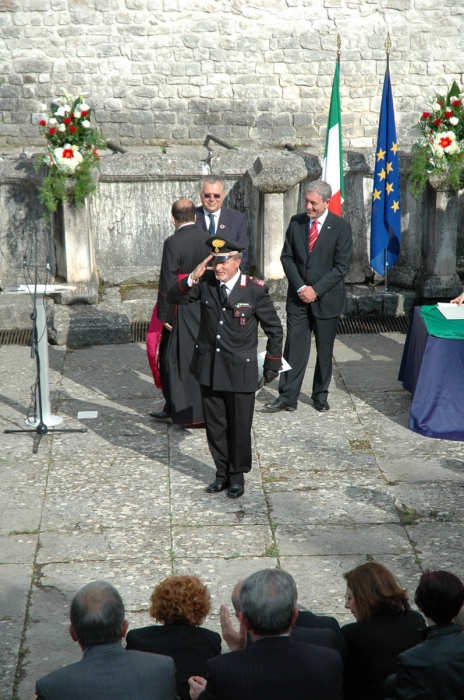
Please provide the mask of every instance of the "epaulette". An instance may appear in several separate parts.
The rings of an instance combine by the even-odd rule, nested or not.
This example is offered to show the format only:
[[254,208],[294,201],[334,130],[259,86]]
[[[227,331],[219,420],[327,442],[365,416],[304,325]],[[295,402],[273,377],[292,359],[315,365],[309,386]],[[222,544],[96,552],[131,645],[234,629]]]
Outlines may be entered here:
[[255,284],[260,285],[258,286],[264,287],[265,283],[265,281],[258,278],[257,277],[249,276],[248,279]]

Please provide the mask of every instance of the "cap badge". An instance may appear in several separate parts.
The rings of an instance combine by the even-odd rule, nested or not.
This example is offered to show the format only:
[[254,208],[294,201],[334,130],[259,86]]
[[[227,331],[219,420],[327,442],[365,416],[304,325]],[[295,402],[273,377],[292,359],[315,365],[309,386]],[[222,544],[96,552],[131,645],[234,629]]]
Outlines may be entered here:
[[226,241],[222,239],[216,238],[211,243],[211,244],[214,249],[215,253],[219,253],[221,248],[225,246],[226,245]]

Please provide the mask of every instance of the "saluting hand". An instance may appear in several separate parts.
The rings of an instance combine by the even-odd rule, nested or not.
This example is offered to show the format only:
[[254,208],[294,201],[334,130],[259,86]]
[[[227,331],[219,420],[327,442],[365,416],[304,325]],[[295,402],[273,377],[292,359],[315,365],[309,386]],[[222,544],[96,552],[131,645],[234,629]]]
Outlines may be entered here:
[[191,279],[194,281],[198,280],[204,273],[206,271],[208,264],[213,257],[213,255],[209,255],[202,263],[200,263],[190,275]]
[[237,632],[233,626],[228,609],[225,605],[221,604],[220,609],[220,617],[222,636],[224,640],[227,644],[230,650],[237,650],[245,648],[247,643],[247,632],[240,622],[240,630]]

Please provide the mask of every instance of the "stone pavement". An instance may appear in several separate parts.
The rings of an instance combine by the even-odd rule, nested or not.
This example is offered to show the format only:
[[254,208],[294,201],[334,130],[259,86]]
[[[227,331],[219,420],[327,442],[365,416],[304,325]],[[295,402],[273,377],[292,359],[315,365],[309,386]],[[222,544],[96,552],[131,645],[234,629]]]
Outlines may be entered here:
[[81,653],[67,634],[69,603],[75,591],[87,581],[101,577],[114,583],[124,596],[131,627],[148,624],[147,604],[153,585],[170,573],[192,573],[201,576],[211,589],[213,610],[205,625],[219,630],[218,605],[227,601],[235,581],[260,568],[280,565],[295,576],[301,604],[319,613],[334,614],[341,623],[351,620],[344,610],[344,571],[366,560],[377,559],[389,567],[412,593],[424,567],[445,567],[464,577],[461,539],[464,515],[464,465],[462,444],[419,437],[406,429],[410,399],[396,379],[405,336],[397,334],[338,336],[335,352],[336,363],[329,401],[333,409],[327,414],[316,413],[310,402],[310,371],[297,413],[267,414],[262,405],[276,394],[276,388],[263,389],[258,398],[254,424],[255,461],[243,498],[236,501],[202,492],[214,473],[203,430],[187,430],[154,422],[146,412],[162,405],[160,395],[154,388],[142,344],[90,347],[67,353],[63,347],[50,347],[50,379],[54,412],[64,417],[64,427],[78,427],[77,411],[98,410],[98,418],[86,421],[88,433],[47,435],[34,456],[30,435],[3,435],[4,428],[24,425],[35,368],[28,347],[0,347],[0,626],[0,700],[32,699],[35,679],[55,668],[78,659]]

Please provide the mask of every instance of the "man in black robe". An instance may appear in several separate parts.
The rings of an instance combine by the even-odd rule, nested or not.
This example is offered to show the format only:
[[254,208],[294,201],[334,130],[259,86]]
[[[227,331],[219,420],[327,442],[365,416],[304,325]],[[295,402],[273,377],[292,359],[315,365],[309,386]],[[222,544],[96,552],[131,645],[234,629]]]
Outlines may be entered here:
[[165,420],[172,418],[173,423],[184,426],[200,425],[204,422],[202,408],[200,388],[197,381],[189,371],[191,360],[194,353],[195,341],[199,331],[200,311],[197,305],[177,307],[167,302],[167,294],[170,288],[197,266],[205,257],[209,250],[205,243],[209,238],[209,234],[195,226],[195,206],[190,200],[182,199],[173,203],[171,211],[175,232],[164,241],[159,284],[157,310],[158,319],[164,324],[160,348],[160,372],[165,402],[163,410],[150,412],[151,416],[159,420]]

